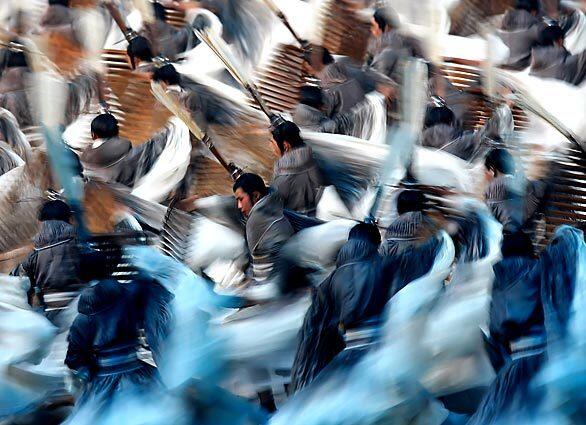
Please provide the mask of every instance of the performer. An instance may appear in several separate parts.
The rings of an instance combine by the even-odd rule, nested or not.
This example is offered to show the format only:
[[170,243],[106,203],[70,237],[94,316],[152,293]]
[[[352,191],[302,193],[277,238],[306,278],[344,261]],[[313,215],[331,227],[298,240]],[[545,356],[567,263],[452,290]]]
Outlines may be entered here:
[[513,118],[509,106],[503,105],[495,110],[492,116],[481,129],[473,131],[463,131],[457,124],[455,116],[451,109],[444,104],[427,106],[423,132],[421,141],[423,146],[437,149],[447,152],[467,161],[472,161],[476,158],[483,156],[486,150],[498,140],[505,139],[507,135],[513,132]]
[[547,193],[547,184],[539,181],[529,181],[518,176],[513,157],[506,149],[495,148],[488,153],[485,160],[486,177],[489,183],[484,195],[487,204],[493,215],[503,226],[503,233],[516,233],[519,229],[527,232],[530,236],[534,236],[536,223],[542,214]]
[[128,155],[132,149],[131,141],[119,137],[119,131],[118,122],[113,115],[107,113],[96,116],[91,123],[91,136],[93,141],[91,145],[83,151],[80,157],[86,176],[108,182],[115,182],[119,181],[125,171],[124,164],[124,160]]
[[[300,100],[295,110],[293,117],[293,121],[302,128],[309,130],[318,132],[342,134],[360,138],[372,128],[373,112],[374,104],[370,102],[366,99],[362,102],[356,105],[352,110],[347,113],[336,113],[331,97],[326,95],[320,87],[311,85],[306,85],[301,88],[300,93]],[[389,99],[393,97],[395,92],[394,86],[387,87],[386,98]]]
[[378,253],[381,238],[377,227],[372,224],[359,223],[351,230],[347,242],[339,252],[336,264],[336,269],[314,292],[311,305],[304,320],[292,373],[292,382],[294,390],[298,390],[308,385],[323,371],[351,365],[361,358],[376,339],[377,328],[380,323],[381,315],[388,300],[410,282],[426,273],[433,264],[436,251],[439,245],[435,239],[416,248],[406,249],[403,253],[382,258]]
[[76,379],[81,383],[82,391],[76,402],[74,413],[70,419],[70,423],[76,423],[77,419],[95,423],[99,419],[94,416],[94,420],[87,420],[93,415],[108,415],[108,409],[116,398],[122,399],[142,395],[146,397],[153,394],[162,387],[156,369],[138,359],[137,352],[139,345],[139,329],[144,326],[147,335],[151,335],[148,325],[152,323],[145,310],[143,297],[158,284],[143,277],[136,278],[124,285],[112,278],[112,259],[108,259],[105,253],[94,251],[82,254],[80,264],[80,279],[92,284],[81,293],[78,306],[78,314],[71,327],[68,339],[69,343],[65,363],[72,371]]
[[333,99],[332,110],[338,113],[347,113],[359,103],[363,101],[366,93],[374,89],[375,84],[368,79],[356,78],[361,77],[358,72],[352,72],[351,66],[348,66],[340,61],[336,61],[325,47],[318,46],[314,46],[307,54],[305,65],[307,72],[320,80],[321,86]]
[[285,121],[272,130],[272,147],[279,158],[275,164],[273,179],[271,186],[280,196],[284,202],[284,208],[315,217],[317,204],[320,198],[323,185],[319,170],[313,158],[311,148],[304,143],[301,137],[299,129],[295,123],[289,121]]
[[497,423],[519,416],[535,419],[543,395],[541,387],[532,388],[531,382],[537,375],[546,361],[546,350],[552,350],[552,345],[565,338],[570,310],[578,277],[577,268],[580,264],[580,253],[584,248],[583,233],[568,226],[562,226],[557,230],[553,240],[537,260],[533,257],[531,240],[522,232],[505,236],[502,247],[503,260],[494,266],[495,278],[492,295],[490,322],[491,337],[503,359],[497,376],[474,416],[470,420],[469,424],[484,424]]
[[390,12],[388,7],[382,7],[375,10],[371,23],[371,37],[368,43],[366,61],[368,65],[372,64],[376,57],[384,51],[390,49],[394,52],[397,58],[396,63],[399,58],[412,57],[425,57],[422,47],[418,41],[410,37],[399,33],[398,29],[399,23],[398,17],[394,15]]
[[516,0],[515,7],[507,10],[504,15],[501,24],[501,28],[496,33],[503,42],[509,49],[509,54],[508,59],[502,64],[502,68],[521,71],[530,65],[531,59],[531,51],[538,44],[539,32],[544,27],[544,23],[538,19],[539,3],[537,0]]
[[83,284],[78,275],[79,269],[79,252],[77,248],[77,242],[76,229],[70,224],[72,216],[69,206],[63,201],[57,200],[45,202],[39,212],[38,219],[41,225],[40,231],[33,239],[34,248],[27,258],[16,270],[15,274],[25,275],[29,277],[31,284],[29,296],[29,301],[33,307],[41,308],[49,319],[54,321],[61,309],[65,308],[82,288]]
[[385,234],[385,239],[380,249],[381,256],[393,256],[399,254],[408,249],[424,242],[438,230],[434,222],[426,216],[423,212],[426,202],[424,194],[418,190],[402,190],[397,196],[396,205],[398,216],[388,227]]
[[48,0],[48,5],[40,21],[40,25],[43,27],[56,27],[70,25],[74,22],[75,15],[74,14],[70,7],[70,0]]
[[578,54],[572,55],[564,48],[564,31],[557,25],[553,25],[545,28],[539,33],[539,47],[534,48],[532,53],[530,74],[538,77],[558,79],[574,85],[579,85],[586,79],[586,51]]
[[232,125],[239,123],[238,119],[243,117],[243,111],[231,101],[225,98],[222,94],[194,81],[186,76],[179,73],[172,64],[167,64],[155,69],[152,75],[153,81],[163,83],[169,86],[173,86],[180,89],[180,99],[183,104],[191,113],[192,117],[205,132],[209,124]]
[[233,190],[239,209],[246,219],[246,239],[250,253],[252,257],[253,274],[254,280],[264,281],[275,273],[275,264],[278,260],[281,247],[293,234],[295,230],[283,214],[283,202],[278,193],[269,190],[260,176],[244,172],[234,183]]
[[0,106],[13,114],[17,120],[21,128],[32,126],[34,122],[29,105],[26,92],[27,88],[26,82],[30,75],[30,69],[25,55],[23,51],[16,48],[4,48],[2,51],[3,60],[0,66]]
[[160,3],[154,2],[153,5],[155,21],[151,23],[146,23],[140,34],[149,40],[149,36],[157,36],[156,44],[159,48],[159,54],[174,61],[180,53],[183,53],[195,47],[199,44],[199,40],[195,35],[191,26],[186,24],[181,28],[177,28],[166,22],[166,13],[165,9]]

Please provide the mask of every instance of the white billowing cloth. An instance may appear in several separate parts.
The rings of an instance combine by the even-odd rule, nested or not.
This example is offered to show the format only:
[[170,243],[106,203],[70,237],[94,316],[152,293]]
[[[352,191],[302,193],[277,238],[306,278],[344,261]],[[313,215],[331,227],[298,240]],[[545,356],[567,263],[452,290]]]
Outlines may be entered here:
[[68,125],[62,135],[64,142],[74,150],[78,152],[81,152],[92,144],[91,133],[91,122],[99,115],[96,113],[90,113],[86,114],[80,114],[75,121]]
[[577,19],[574,25],[565,35],[564,40],[564,47],[572,54],[578,54],[586,50],[586,14],[580,11],[576,13]]
[[335,263],[338,252],[343,245],[347,242],[349,233],[353,226],[357,224],[356,221],[340,219],[302,230],[291,237],[283,248],[285,254],[289,258],[295,258],[295,264],[305,267],[316,267],[320,268],[327,267]]
[[181,181],[185,175],[190,162],[191,144],[188,127],[177,117],[172,117],[167,126],[168,131],[167,142],[164,149],[151,169],[147,174],[140,178],[133,188],[132,195],[151,202],[162,202],[167,196]]
[[27,302],[26,293],[29,287],[29,282],[28,278],[0,275],[0,419],[5,414],[17,411],[41,400],[44,395],[44,390],[28,388],[25,383],[21,383],[14,377],[9,374],[9,369],[24,362],[38,362],[45,353],[47,347],[55,336],[56,328],[42,315],[33,311]]
[[[582,140],[586,140],[586,123],[583,118],[586,114],[586,84],[584,83],[580,86],[575,86],[556,79],[546,79],[532,76],[525,72],[508,72],[504,72],[513,78],[516,84],[521,86],[537,103],[543,109],[558,120]],[[567,143],[567,139],[545,121],[531,113],[528,113],[530,120],[530,127],[524,139],[546,151],[553,151]]]
[[196,220],[193,233],[189,243],[189,255],[186,259],[186,264],[193,270],[200,268],[205,268],[211,265],[218,260],[233,260],[244,254],[247,249],[244,237],[233,230],[204,217],[200,216]]
[[489,386],[494,377],[494,371],[485,352],[481,329],[488,329],[490,299],[493,279],[493,265],[501,259],[500,246],[502,226],[491,217],[483,205],[472,207],[482,213],[482,219],[487,227],[486,236],[489,242],[489,250],[486,257],[469,263],[460,262],[456,264],[452,280],[432,312],[425,330],[421,336],[422,343],[434,356],[428,371],[421,382],[435,397],[472,388]]
[[426,148],[416,147],[414,152],[413,171],[419,183],[425,185],[450,187],[465,193],[471,193],[475,191],[474,180],[470,174],[470,165],[465,161],[455,156],[445,152]]

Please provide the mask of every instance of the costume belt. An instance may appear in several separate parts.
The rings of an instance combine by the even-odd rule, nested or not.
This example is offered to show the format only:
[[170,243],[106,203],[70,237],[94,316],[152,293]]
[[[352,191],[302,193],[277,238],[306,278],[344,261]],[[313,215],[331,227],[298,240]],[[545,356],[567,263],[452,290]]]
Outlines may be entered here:
[[270,261],[272,256],[270,255],[265,255],[261,256],[257,255],[253,255],[253,259],[252,263],[253,273],[254,279],[258,281],[262,281],[267,280],[273,270],[274,262]]
[[126,347],[122,347],[100,352],[96,357],[96,363],[98,367],[98,376],[106,376],[114,374],[129,372],[141,368],[143,365],[138,358],[136,346],[130,346]]
[[511,358],[514,360],[519,359],[525,357],[533,356],[543,354],[546,348],[546,339],[544,335],[536,335],[530,336],[522,337],[518,339],[511,342],[509,346],[510,346]]
[[74,299],[79,295],[79,291],[70,291],[66,292],[56,291],[41,291],[42,299],[45,311],[47,312],[65,309],[72,301]]
[[350,349],[363,348],[373,344],[377,338],[379,330],[379,326],[371,325],[346,330],[344,337],[346,348],[344,349]]

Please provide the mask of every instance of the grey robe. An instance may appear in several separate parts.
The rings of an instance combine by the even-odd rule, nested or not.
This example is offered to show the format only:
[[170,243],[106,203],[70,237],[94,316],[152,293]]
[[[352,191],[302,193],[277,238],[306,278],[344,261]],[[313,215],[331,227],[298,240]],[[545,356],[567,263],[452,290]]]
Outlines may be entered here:
[[28,127],[34,125],[34,121],[30,109],[26,92],[26,80],[29,74],[28,68],[24,67],[12,67],[4,70],[0,79],[0,107],[8,110],[15,116],[21,128]]
[[441,124],[425,129],[422,135],[422,146],[433,148],[444,151],[467,161],[471,161],[483,155],[487,149],[492,146],[491,139],[506,139],[508,133],[512,133],[514,126],[512,114],[508,107],[497,109],[493,115],[485,124],[482,128],[474,131],[461,131],[455,127]]
[[105,139],[102,144],[95,148],[90,146],[81,154],[80,159],[83,166],[85,174],[96,179],[107,182],[117,182],[124,169],[124,161],[132,149],[131,143],[126,139],[114,137],[113,138]]
[[436,227],[433,222],[423,215],[422,212],[409,212],[399,215],[388,227],[385,234],[385,239],[382,243],[379,251],[382,256],[393,256],[401,254],[406,251],[422,244],[432,236],[436,231]]
[[537,18],[525,10],[510,9],[504,14],[501,27],[497,32],[498,36],[509,49],[509,57],[506,62],[501,65],[505,68],[515,70],[521,70],[529,67],[531,56],[531,50],[537,43],[540,30],[542,26]]
[[253,207],[246,223],[246,238],[249,251],[252,257],[253,275],[256,281],[261,281],[265,280],[271,276],[276,262],[278,261],[281,248],[285,243],[294,233],[294,229],[284,215],[282,201],[277,193],[271,192],[256,203]]
[[304,104],[298,104],[294,112],[293,121],[300,127],[311,131],[336,134],[342,134],[356,137],[363,138],[366,130],[370,131],[372,127],[372,106],[366,100],[358,104],[347,113],[340,113],[329,116],[323,111]]
[[309,146],[303,146],[285,153],[275,164],[273,181],[271,185],[284,201],[284,207],[297,212],[309,215],[315,215],[317,204],[321,195],[322,178]]
[[407,56],[425,58],[424,51],[419,41],[409,36],[399,33],[398,30],[392,30],[384,33],[379,37],[372,37],[369,41],[367,48],[367,63],[369,63],[384,50],[390,49],[396,51],[399,57],[403,57]]
[[586,77],[586,51],[576,55],[572,55],[562,47],[552,46],[554,47],[542,47],[533,49],[530,74],[542,78],[552,78],[564,81],[574,85],[580,85]]
[[495,178],[489,185],[485,192],[485,201],[494,217],[503,225],[503,232],[509,233],[513,233],[517,231],[525,231],[532,237],[535,230],[535,225],[543,209],[547,192],[547,187],[545,183],[535,181],[524,181],[525,188],[524,193],[520,193],[514,189],[514,177],[507,175]]
[[[153,31],[156,35],[159,48],[161,54],[169,59],[174,60],[177,55],[195,47],[197,39],[193,32],[192,28],[187,24],[181,28],[177,28],[163,21],[157,21],[153,23]],[[140,34],[148,38],[150,35],[148,31],[144,30]]]

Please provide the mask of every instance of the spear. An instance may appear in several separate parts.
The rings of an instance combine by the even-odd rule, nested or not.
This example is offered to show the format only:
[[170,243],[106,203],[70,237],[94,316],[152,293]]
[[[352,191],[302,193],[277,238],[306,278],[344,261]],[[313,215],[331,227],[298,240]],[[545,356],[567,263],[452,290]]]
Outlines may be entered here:
[[27,40],[25,50],[27,54],[36,79],[36,86],[33,92],[37,101],[40,119],[50,164],[53,172],[60,184],[78,225],[78,235],[81,240],[86,240],[90,237],[83,218],[83,182],[78,172],[78,163],[72,151],[67,148],[62,138],[65,109],[67,98],[67,83],[58,72],[58,68],[40,51],[32,41]]
[[553,115],[539,104],[523,86],[520,80],[500,70],[495,70],[495,76],[501,84],[512,89],[516,104],[522,108],[527,110],[533,113],[548,123],[572,143],[586,151],[584,142],[571,130],[560,121]]
[[206,146],[222,166],[223,168],[227,170],[233,180],[235,180],[242,174],[242,170],[232,163],[228,163],[222,156],[215,147],[209,135],[202,130],[193,119],[188,111],[181,105],[177,99],[167,93],[163,87],[159,83],[152,81],[151,86],[152,93],[158,101],[183,122],[185,123],[195,138]]
[[225,67],[241,86],[247,90],[258,105],[263,113],[273,122],[276,117],[276,113],[272,112],[260,94],[255,84],[248,79],[239,69],[243,69],[243,67],[239,66],[238,62],[232,55],[227,45],[220,39],[206,29],[200,30],[195,28],[195,32],[198,38],[208,46],[217,57],[221,60]]
[[386,193],[386,187],[395,185],[404,175],[408,165],[412,161],[414,146],[423,126],[426,101],[427,77],[427,68],[425,63],[418,59],[411,59],[405,65],[403,70],[402,107],[402,123],[392,132],[387,135],[389,148],[387,157],[382,168],[383,172],[379,181],[374,201],[365,222],[375,223],[381,202]]
[[294,30],[284,14],[278,7],[273,0],[262,0],[265,5],[277,16],[292,35],[304,50],[307,46],[307,41],[303,40]]

